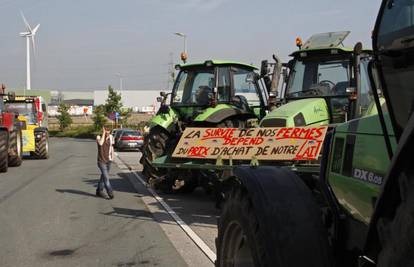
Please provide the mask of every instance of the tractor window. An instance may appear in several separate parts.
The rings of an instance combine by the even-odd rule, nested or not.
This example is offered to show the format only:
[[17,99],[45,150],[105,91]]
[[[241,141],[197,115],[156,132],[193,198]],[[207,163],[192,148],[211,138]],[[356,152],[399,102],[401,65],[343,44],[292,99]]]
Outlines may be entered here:
[[349,87],[349,61],[345,59],[341,60],[325,61],[318,60],[318,61],[313,60],[297,61],[292,69],[286,93],[286,97],[302,97],[308,95],[330,96],[334,96],[336,95],[341,96],[346,94],[346,88]]
[[389,0],[385,9],[380,26],[379,31],[379,35],[382,36],[402,30],[407,29],[414,26],[414,2],[411,0]]
[[29,124],[33,124],[36,123],[35,113],[35,107],[33,103],[29,103],[23,102],[21,103],[6,103],[6,110],[9,112],[17,113],[17,114],[25,116],[28,121]]
[[179,77],[178,77],[173,90],[174,96],[172,100],[172,104],[199,105],[208,105],[212,94],[215,80],[214,77],[214,73],[213,69],[210,70],[204,69],[202,70],[185,70],[181,71]]
[[385,82],[384,88],[389,96],[388,105],[392,110],[393,116],[398,127],[396,130],[401,133],[414,110],[414,91],[412,86],[414,74],[414,62],[412,59],[414,54],[413,50],[414,46],[413,38],[414,34],[414,1],[410,0],[388,0],[386,4],[379,24],[377,40],[375,47],[379,51],[381,71]]
[[254,80],[254,72],[250,70],[242,69],[238,68],[234,68],[233,75],[233,79],[235,95],[239,97],[242,101],[246,101],[249,106],[260,106],[260,100],[259,91],[256,84]]
[[217,90],[218,98],[218,102],[229,102],[230,94],[230,77],[229,73],[230,69],[229,67],[219,67],[218,70],[218,86]]

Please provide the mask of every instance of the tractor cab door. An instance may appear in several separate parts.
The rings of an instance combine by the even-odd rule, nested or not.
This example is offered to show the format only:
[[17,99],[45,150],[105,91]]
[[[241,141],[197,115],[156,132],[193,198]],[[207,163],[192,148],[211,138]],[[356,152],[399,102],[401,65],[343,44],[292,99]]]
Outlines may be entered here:
[[233,95],[233,99],[235,103],[239,103],[238,105],[244,109],[253,111],[258,118],[262,118],[265,114],[265,109],[266,105],[265,100],[266,98],[264,90],[260,87],[257,78],[256,80],[257,74],[252,70],[239,67],[232,67],[231,70]]
[[414,110],[414,91],[412,87],[414,78],[414,1],[408,0],[388,0],[383,3],[377,22],[373,37],[373,48],[376,53],[379,64],[378,65],[381,81],[391,117],[397,138],[399,138],[408,121],[410,116]]
[[[376,262],[380,266],[411,266],[414,261],[413,256],[413,217],[414,212],[412,198],[407,197],[413,195],[413,187],[414,173],[412,161],[412,152],[414,148],[414,120],[413,116],[414,106],[414,92],[413,88],[414,70],[414,0],[383,0],[373,33],[374,64],[378,72],[380,82],[387,104],[388,111],[398,145],[392,156],[392,162],[384,179],[384,184],[381,189],[370,224],[369,232],[365,243],[364,258],[368,258],[368,262]],[[383,127],[384,132],[389,127]]]

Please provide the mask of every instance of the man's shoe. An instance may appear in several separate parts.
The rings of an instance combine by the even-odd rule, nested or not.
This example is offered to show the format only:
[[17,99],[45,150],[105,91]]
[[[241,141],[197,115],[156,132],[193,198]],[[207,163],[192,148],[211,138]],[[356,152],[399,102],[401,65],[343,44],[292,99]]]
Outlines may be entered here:
[[103,191],[96,190],[96,196],[99,197],[105,198],[105,194],[104,196]]
[[109,199],[113,199],[114,197],[114,196],[113,192],[108,192]]

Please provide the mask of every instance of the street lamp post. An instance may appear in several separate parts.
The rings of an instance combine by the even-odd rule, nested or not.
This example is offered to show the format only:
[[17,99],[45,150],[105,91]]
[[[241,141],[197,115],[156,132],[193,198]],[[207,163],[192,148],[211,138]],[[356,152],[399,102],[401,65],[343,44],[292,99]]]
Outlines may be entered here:
[[123,89],[123,77],[121,73],[118,73],[116,74],[118,78],[119,76],[119,89],[121,93]]
[[183,33],[178,32],[174,33],[174,34],[184,39],[184,50],[181,54],[181,60],[184,62],[182,63],[186,63],[188,57],[187,52],[187,35]]

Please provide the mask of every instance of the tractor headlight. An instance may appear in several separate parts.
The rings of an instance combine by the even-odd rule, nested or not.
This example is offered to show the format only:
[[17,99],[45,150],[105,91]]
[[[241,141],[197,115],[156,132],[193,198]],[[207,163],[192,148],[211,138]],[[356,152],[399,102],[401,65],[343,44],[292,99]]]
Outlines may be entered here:
[[306,124],[305,119],[302,113],[301,112],[297,114],[294,118],[294,124],[296,127],[301,126],[306,126]]

